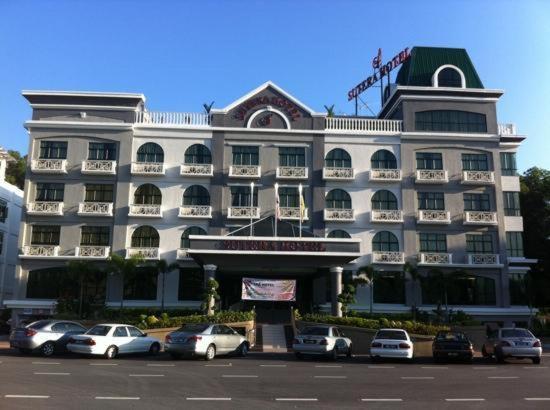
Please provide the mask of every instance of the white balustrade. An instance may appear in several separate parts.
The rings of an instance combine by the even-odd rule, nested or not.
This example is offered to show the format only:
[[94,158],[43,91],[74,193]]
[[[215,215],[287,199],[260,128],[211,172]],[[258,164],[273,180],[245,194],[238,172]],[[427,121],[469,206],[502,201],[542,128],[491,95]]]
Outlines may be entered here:
[[83,202],[79,204],[78,215],[83,216],[113,216],[113,203],[109,202]]
[[496,212],[476,211],[466,211],[464,215],[464,224],[473,225],[497,225],[497,216]]
[[325,130],[351,131],[360,132],[385,133],[398,133],[402,131],[402,121],[398,120],[368,119],[370,118],[342,117],[327,117],[325,120]]
[[131,165],[131,173],[134,175],[165,175],[165,170],[164,163],[140,162],[133,162]]
[[447,265],[452,264],[452,254],[448,253],[438,253],[431,252],[427,253],[419,253],[419,264],[426,265]]
[[324,221],[339,222],[352,222],[355,220],[354,213],[354,209],[325,208],[324,211]]
[[259,219],[260,215],[260,207],[228,207],[228,218],[235,219]]
[[212,217],[211,214],[212,208],[211,206],[195,205],[187,205],[179,207],[179,212],[178,216],[181,218],[199,218],[208,219]]
[[404,264],[404,252],[379,251],[372,251],[372,263],[385,264]]
[[480,185],[489,184],[494,184],[494,171],[475,171],[469,170],[467,171],[463,171],[462,180],[462,184]]
[[502,124],[498,124],[498,134],[501,135],[517,135],[516,125],[511,123],[500,123]]
[[279,179],[308,179],[308,167],[301,167],[283,166],[281,167],[277,167],[276,172],[276,177]]
[[84,245],[75,248],[75,256],[85,258],[107,258],[110,253],[110,246],[92,246]]
[[450,224],[451,222],[450,215],[450,211],[440,210],[419,210],[417,218],[417,223],[426,224]]
[[177,258],[178,260],[182,260],[191,259],[191,258],[188,253],[188,249],[184,248],[178,248],[177,251]]
[[112,175],[116,174],[116,161],[110,160],[83,160],[81,167],[81,173],[85,174],[102,175]]
[[392,223],[403,223],[403,212],[400,210],[371,210],[371,222]]
[[261,167],[258,165],[232,165],[229,169],[229,177],[246,178],[259,178],[261,175]]
[[[298,207],[280,207],[279,210],[280,219],[283,220],[299,220],[300,218],[300,208]],[[307,220],[308,218],[308,210],[306,207],[303,212],[303,215],[302,220]]]
[[420,169],[416,171],[415,182],[421,184],[419,183],[426,184],[433,184],[448,183],[448,173],[446,170],[424,169]]
[[131,248],[127,248],[126,258],[127,257],[128,258],[134,256],[140,256],[145,259],[159,259],[159,248],[151,247],[133,247]]
[[44,257],[56,257],[59,255],[59,251],[60,247],[56,245],[29,245],[23,247],[23,256]]
[[353,180],[355,177],[355,172],[354,168],[350,168],[328,167],[324,167],[322,176],[324,180]]
[[31,161],[31,171],[35,173],[49,173],[53,174],[60,173],[67,173],[67,161],[64,159],[38,159]]
[[136,217],[162,217],[162,212],[161,205],[143,204],[133,204],[129,206],[130,209],[129,216]]
[[468,254],[468,264],[475,265],[496,265],[500,264],[499,254]]
[[372,181],[390,182],[393,181],[401,181],[401,169],[371,169],[369,176],[369,180]]
[[211,115],[203,113],[168,112],[138,111],[136,115],[135,123],[149,125],[172,125],[200,127],[209,127],[211,123]]
[[185,176],[198,176],[196,177],[209,176],[209,177],[213,176],[213,164],[182,164],[180,167],[180,175]]
[[58,216],[63,215],[63,206],[64,206],[63,202],[52,202],[40,201],[38,202],[33,202],[29,203],[27,209],[27,213],[31,215],[56,215]]

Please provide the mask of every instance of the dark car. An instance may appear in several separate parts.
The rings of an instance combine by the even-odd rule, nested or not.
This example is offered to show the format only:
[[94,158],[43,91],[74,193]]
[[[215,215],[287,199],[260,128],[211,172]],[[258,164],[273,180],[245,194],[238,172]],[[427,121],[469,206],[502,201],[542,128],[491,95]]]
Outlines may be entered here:
[[23,327],[19,327],[12,331],[10,338],[10,347],[18,349],[21,353],[26,354],[30,353],[34,351],[38,351],[45,356],[50,356],[57,352],[62,352],[66,351],[66,346],[70,336],[84,333],[87,329],[75,322],[59,320],[40,320]]
[[473,349],[473,345],[464,332],[452,331],[441,331],[437,333],[432,345],[432,350],[434,361],[439,362],[443,360],[454,359],[459,359],[468,361],[472,360],[474,352]]

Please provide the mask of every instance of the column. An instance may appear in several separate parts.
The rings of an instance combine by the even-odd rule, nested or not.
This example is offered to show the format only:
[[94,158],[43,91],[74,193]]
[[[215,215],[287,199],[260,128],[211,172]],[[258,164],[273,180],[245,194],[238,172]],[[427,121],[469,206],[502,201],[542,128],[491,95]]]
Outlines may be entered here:
[[343,267],[337,266],[330,268],[331,280],[331,289],[332,293],[331,302],[331,312],[333,316],[342,317],[341,303],[338,302],[338,296],[342,291],[342,279]]
[[[217,268],[217,266],[212,264],[205,264],[204,266],[203,264],[204,276],[204,285],[205,289],[210,279],[215,279],[215,275]],[[210,299],[207,304],[207,314],[209,315],[213,315],[214,313],[214,306],[215,302],[214,298],[210,298]]]

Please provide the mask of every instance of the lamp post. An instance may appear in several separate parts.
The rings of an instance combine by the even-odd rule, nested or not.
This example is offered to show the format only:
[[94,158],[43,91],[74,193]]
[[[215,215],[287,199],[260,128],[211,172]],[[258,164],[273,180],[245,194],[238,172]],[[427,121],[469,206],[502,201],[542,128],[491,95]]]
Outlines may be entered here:
[[275,202],[276,210],[275,208],[274,232],[274,236],[277,237],[278,222],[279,214],[280,210],[279,209],[280,203],[279,205],[278,187],[280,186],[276,182],[274,186],[275,190]]
[[302,193],[303,191],[302,184],[300,183],[298,188],[299,192],[299,236],[301,239],[302,235],[302,211]]
[[250,235],[252,238],[253,234],[253,204],[254,186],[254,182],[251,182],[250,185]]

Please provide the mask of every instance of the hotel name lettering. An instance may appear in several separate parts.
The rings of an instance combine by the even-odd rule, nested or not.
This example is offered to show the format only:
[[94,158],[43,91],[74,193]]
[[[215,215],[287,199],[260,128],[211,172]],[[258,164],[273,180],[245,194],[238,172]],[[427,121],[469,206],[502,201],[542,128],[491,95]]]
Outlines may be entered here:
[[227,240],[222,242],[222,249],[227,250],[242,250],[265,251],[273,251],[319,252],[324,252],[326,249],[324,243],[317,242],[297,241],[275,241],[253,240]]
[[298,108],[295,104],[288,100],[284,98],[276,97],[260,96],[248,100],[240,105],[236,110],[234,117],[239,120],[244,120],[245,117],[248,111],[253,108],[260,105],[268,105],[276,107],[285,112],[290,118],[293,121],[297,119],[301,116],[300,112]]

